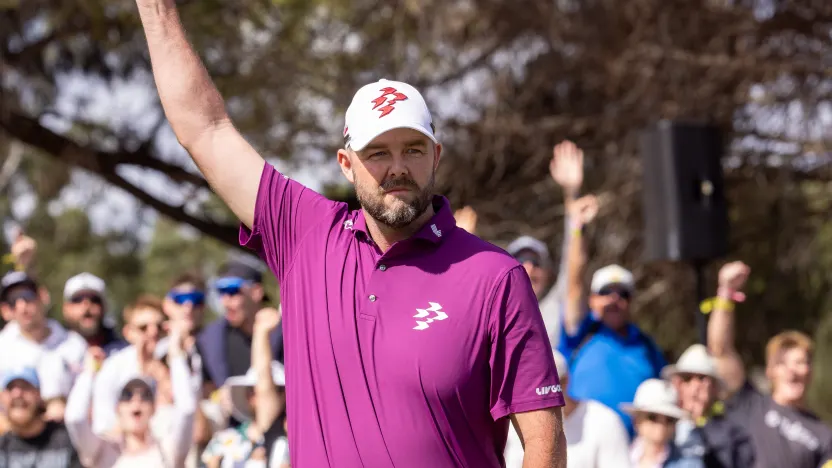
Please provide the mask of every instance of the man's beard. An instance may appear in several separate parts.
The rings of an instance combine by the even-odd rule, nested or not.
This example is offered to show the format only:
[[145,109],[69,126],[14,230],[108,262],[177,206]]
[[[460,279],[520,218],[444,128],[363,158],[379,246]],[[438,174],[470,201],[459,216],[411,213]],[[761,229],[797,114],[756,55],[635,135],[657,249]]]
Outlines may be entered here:
[[[393,229],[400,229],[409,225],[425,212],[432,202],[433,189],[435,184],[435,174],[431,174],[429,181],[424,188],[420,188],[409,176],[388,179],[380,185],[377,191],[365,188],[358,180],[353,170],[353,178],[356,182],[355,186],[357,198],[362,208],[375,220]],[[398,188],[404,188],[412,190],[415,194],[415,198],[404,206],[399,206],[391,208],[384,204],[385,191],[392,190]]]
[[[99,333],[103,326],[103,318],[95,322],[93,326],[86,327],[81,325],[81,320],[74,322],[68,324],[70,329],[76,332],[85,338],[90,338],[95,336]],[[82,320],[87,319],[86,315]]]

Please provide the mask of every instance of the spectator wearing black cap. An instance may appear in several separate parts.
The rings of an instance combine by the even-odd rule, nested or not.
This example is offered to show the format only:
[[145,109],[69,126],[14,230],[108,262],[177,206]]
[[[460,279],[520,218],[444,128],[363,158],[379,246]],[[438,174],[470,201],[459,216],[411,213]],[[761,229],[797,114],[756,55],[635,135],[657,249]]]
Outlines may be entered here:
[[47,418],[60,421],[63,417],[64,400],[68,393],[75,376],[80,369],[87,346],[83,338],[75,332],[68,331],[56,321],[47,318],[46,311],[50,299],[47,291],[39,286],[33,277],[22,271],[14,271],[4,276],[0,282],[0,307],[4,316],[11,319],[0,335],[0,373],[12,366],[29,366],[37,370],[41,385],[40,392],[42,397],[47,403]]
[[[207,326],[198,338],[198,345],[202,355],[204,372],[206,381],[211,381],[218,388],[222,387],[228,377],[245,375],[251,365],[251,345],[255,313],[263,308],[268,300],[262,282],[262,275],[257,269],[238,261],[232,261],[223,266],[214,285],[221,298],[224,311],[224,316]],[[283,346],[282,327],[278,326],[270,336],[270,340],[275,359],[282,362],[283,358]]]
[[40,394],[40,382],[36,369],[28,367],[7,370],[3,376],[0,396],[10,431],[0,437],[0,467],[19,467],[28,466],[42,468],[81,468],[81,464],[78,455],[71,442],[67,429],[62,423],[45,420],[44,415],[44,404]]

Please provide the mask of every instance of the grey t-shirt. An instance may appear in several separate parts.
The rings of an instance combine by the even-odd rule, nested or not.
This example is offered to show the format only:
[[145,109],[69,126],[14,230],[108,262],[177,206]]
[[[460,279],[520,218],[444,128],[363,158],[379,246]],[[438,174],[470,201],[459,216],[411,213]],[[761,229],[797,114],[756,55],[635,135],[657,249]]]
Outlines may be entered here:
[[751,436],[756,452],[757,468],[827,468],[824,464],[832,459],[832,429],[810,412],[782,406],[774,402],[772,398],[759,392],[747,382],[729,401],[727,416],[747,429]]
[[22,438],[10,432],[0,437],[0,468],[7,468],[82,468],[78,455],[70,440],[68,432],[63,424],[53,422],[49,422],[38,436],[27,438]]

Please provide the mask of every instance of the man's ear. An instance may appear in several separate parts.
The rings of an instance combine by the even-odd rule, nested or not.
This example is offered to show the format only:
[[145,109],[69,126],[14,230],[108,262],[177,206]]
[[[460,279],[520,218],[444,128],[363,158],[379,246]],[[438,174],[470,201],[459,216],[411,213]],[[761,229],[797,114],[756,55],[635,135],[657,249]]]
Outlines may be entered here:
[[436,144],[435,147],[434,170],[436,170],[437,169],[441,158],[443,147],[441,144]]
[[2,319],[7,323],[11,322],[13,319],[12,310],[13,309],[4,302],[0,305],[0,314],[2,314]]
[[342,173],[349,182],[353,184],[355,183],[353,175],[351,155],[351,151],[344,149],[339,149],[337,155],[338,162],[341,169]]
[[252,300],[256,303],[261,303],[265,294],[264,288],[262,284],[255,283],[250,286],[250,293]]

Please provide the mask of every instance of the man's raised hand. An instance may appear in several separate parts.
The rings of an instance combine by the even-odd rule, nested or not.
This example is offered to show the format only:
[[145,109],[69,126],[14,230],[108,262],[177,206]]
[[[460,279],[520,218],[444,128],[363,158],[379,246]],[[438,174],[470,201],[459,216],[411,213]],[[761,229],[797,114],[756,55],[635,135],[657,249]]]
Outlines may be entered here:
[[569,214],[571,219],[583,226],[587,225],[593,221],[597,215],[599,210],[599,203],[597,197],[594,195],[586,195],[576,200],[568,205]]
[[553,152],[553,157],[550,163],[550,173],[555,182],[559,184],[569,196],[575,197],[579,192],[584,179],[583,151],[570,141],[566,140],[555,146]]
[[457,226],[472,234],[476,234],[477,214],[473,208],[469,206],[466,206],[454,212],[454,216]]

